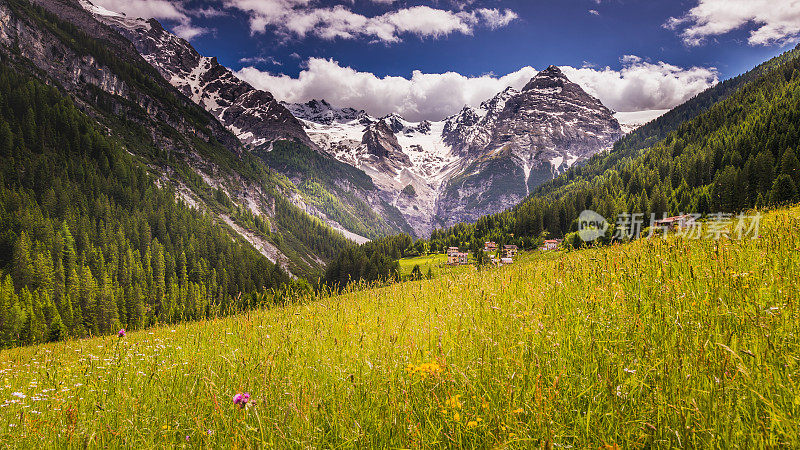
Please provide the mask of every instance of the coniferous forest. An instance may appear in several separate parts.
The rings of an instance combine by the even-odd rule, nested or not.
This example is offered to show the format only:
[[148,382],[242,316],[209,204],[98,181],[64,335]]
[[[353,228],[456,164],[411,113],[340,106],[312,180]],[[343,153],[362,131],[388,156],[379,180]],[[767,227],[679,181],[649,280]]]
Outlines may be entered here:
[[0,346],[8,347],[113,332],[121,328],[136,329],[155,324],[203,318],[228,313],[252,306],[257,293],[288,280],[287,275],[248,245],[231,239],[231,235],[213,223],[209,217],[176,201],[174,192],[157,186],[146,167],[102,131],[97,123],[80,111],[70,99],[57,90],[1,64],[0,73],[0,234]]

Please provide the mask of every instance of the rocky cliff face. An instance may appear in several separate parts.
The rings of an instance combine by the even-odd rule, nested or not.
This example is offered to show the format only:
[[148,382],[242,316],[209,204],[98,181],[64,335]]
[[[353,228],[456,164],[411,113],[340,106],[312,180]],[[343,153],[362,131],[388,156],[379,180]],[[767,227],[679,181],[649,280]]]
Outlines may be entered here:
[[410,158],[403,151],[393,131],[385,121],[378,121],[366,127],[365,133],[362,138],[362,143],[366,148],[367,153],[381,160],[396,163],[396,165],[410,165]]
[[[61,85],[85,108],[92,108],[101,93],[114,97],[104,103],[113,113],[125,116],[130,120],[148,125],[155,121],[164,122],[181,133],[185,133],[207,140],[212,137],[232,149],[240,147],[238,140],[217,123],[203,114],[174,114],[176,109],[191,108],[190,101],[179,98],[166,98],[156,94],[158,89],[169,88],[168,84],[160,80],[157,72],[141,74],[155,78],[155,82],[148,87],[127,81],[125,76],[109,66],[112,58],[91,52],[80,42],[64,42],[58,34],[53,32],[42,22],[46,19],[36,14],[50,15],[73,24],[90,38],[104,42],[107,50],[114,52],[114,59],[133,61],[141,61],[141,56],[131,43],[115,32],[97,21],[74,1],[66,0],[36,0],[26,8],[43,8],[41,13],[27,14],[17,2],[0,3],[0,42],[13,61],[21,58],[34,66],[49,78],[49,82]],[[170,151],[180,151],[179,146],[170,138],[154,130],[152,138],[164,149]]]
[[258,90],[238,78],[228,69],[218,63],[216,58],[202,56],[186,41],[167,31],[154,19],[149,20],[129,18],[123,15],[111,13],[103,13],[85,0],[84,5],[95,13],[95,17],[117,30],[133,44],[144,59],[160,72],[162,76],[185,95],[213,115],[246,145],[259,145],[279,139],[296,140],[314,146],[299,121],[267,91]]

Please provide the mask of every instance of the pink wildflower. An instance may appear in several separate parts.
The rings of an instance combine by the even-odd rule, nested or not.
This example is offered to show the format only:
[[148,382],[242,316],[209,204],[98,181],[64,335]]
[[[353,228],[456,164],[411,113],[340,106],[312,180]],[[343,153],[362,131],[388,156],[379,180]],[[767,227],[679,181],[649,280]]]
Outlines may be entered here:
[[123,327],[123,329],[120,329],[118,333],[118,337],[122,338],[126,336],[126,331]]
[[233,398],[233,403],[241,408],[245,408],[243,407],[247,406],[250,401],[250,394],[248,393],[237,393]]

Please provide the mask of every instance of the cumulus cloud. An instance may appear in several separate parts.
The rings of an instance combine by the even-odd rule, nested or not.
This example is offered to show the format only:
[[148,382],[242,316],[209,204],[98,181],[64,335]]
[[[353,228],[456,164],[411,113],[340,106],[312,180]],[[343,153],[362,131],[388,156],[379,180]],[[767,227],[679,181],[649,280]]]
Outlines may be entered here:
[[[402,34],[412,34],[422,37],[438,37],[448,35],[452,33],[471,34],[476,27],[484,26],[493,29],[506,26],[518,17],[514,11],[483,8],[472,11],[452,11],[421,5],[392,10],[378,16],[368,17],[355,12],[344,5],[324,6],[313,0],[224,0],[224,4],[227,8],[239,10],[248,14],[251,33],[256,34],[272,29],[285,36],[302,38],[311,35],[330,40],[335,39],[353,39],[359,37],[364,37],[383,42],[399,42]],[[393,4],[393,0],[372,0],[376,3]]]
[[285,75],[274,75],[249,66],[242,69],[236,75],[258,88],[270,91],[279,99],[291,102],[303,102],[316,98],[323,98],[335,105],[356,107],[378,116],[398,112],[409,120],[440,119],[459,111],[465,104],[476,105],[509,86],[522,87],[537,71],[530,66],[503,77],[488,75],[477,77],[469,77],[453,72],[430,74],[414,71],[410,78],[390,76],[380,77],[368,72],[360,72],[348,67],[343,67],[334,59],[312,58],[307,61],[307,67],[296,79]]
[[209,33],[209,29],[193,25],[191,17],[211,17],[222,14],[220,11],[210,8],[191,10],[184,7],[182,3],[166,0],[91,0],[93,4],[114,12],[124,13],[127,17],[163,20],[178,23],[171,30],[177,35],[185,39],[190,40],[202,34]]
[[691,9],[683,16],[670,18],[664,25],[666,28],[677,31],[686,44],[692,46],[702,45],[709,37],[726,34],[731,31],[745,27],[751,27],[748,41],[750,45],[759,45],[784,44],[797,39],[800,34],[800,1],[796,0],[699,0],[698,5]]
[[[333,59],[311,58],[297,78],[261,71],[252,67],[242,68],[236,75],[258,88],[271,91],[278,99],[290,102],[301,102],[322,98],[339,107],[349,106],[363,109],[376,116],[397,112],[409,120],[438,120],[456,113],[465,105],[476,106],[509,86],[520,90],[538,71],[528,66],[503,76],[488,75],[469,77],[453,72],[430,74],[414,71],[409,78],[394,76],[379,77],[369,72],[361,72],[349,67],[344,67]],[[617,111],[640,111],[672,108],[718,81],[715,69],[697,68],[684,69],[665,63],[649,63],[631,55],[624,57],[622,69],[584,67],[580,68],[562,67],[565,74],[601,100],[606,106]]]
[[600,69],[592,67],[575,68],[567,66],[561,67],[566,76],[579,85],[590,94],[598,98],[608,107],[619,112],[629,112],[671,109],[718,82],[718,75],[716,69],[699,67],[683,68],[662,62],[654,63],[647,62],[633,55],[626,55],[620,59],[624,66],[619,70],[614,70],[608,67]]

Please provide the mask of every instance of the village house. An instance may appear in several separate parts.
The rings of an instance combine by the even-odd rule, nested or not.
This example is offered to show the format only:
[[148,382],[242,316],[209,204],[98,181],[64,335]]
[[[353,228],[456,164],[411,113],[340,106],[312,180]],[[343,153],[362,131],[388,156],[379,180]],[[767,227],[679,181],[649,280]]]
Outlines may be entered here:
[[553,239],[555,240],[545,240],[542,249],[543,251],[547,251],[556,250],[562,241],[558,239]]
[[679,216],[670,217],[655,221],[655,226],[661,228],[665,230],[674,231],[690,226],[694,224],[695,217],[691,215],[681,215]]
[[469,254],[463,252],[458,251],[454,252],[448,252],[448,265],[464,265],[468,264]]
[[503,265],[508,265],[513,264],[513,259],[508,257],[505,257],[500,259],[500,263]]
[[512,259],[516,257],[518,253],[518,247],[515,245],[504,245],[503,248],[503,253],[505,258],[510,258]]
[[494,242],[490,241],[486,241],[485,244],[484,248],[484,252],[488,254],[494,253],[498,250],[498,245]]

